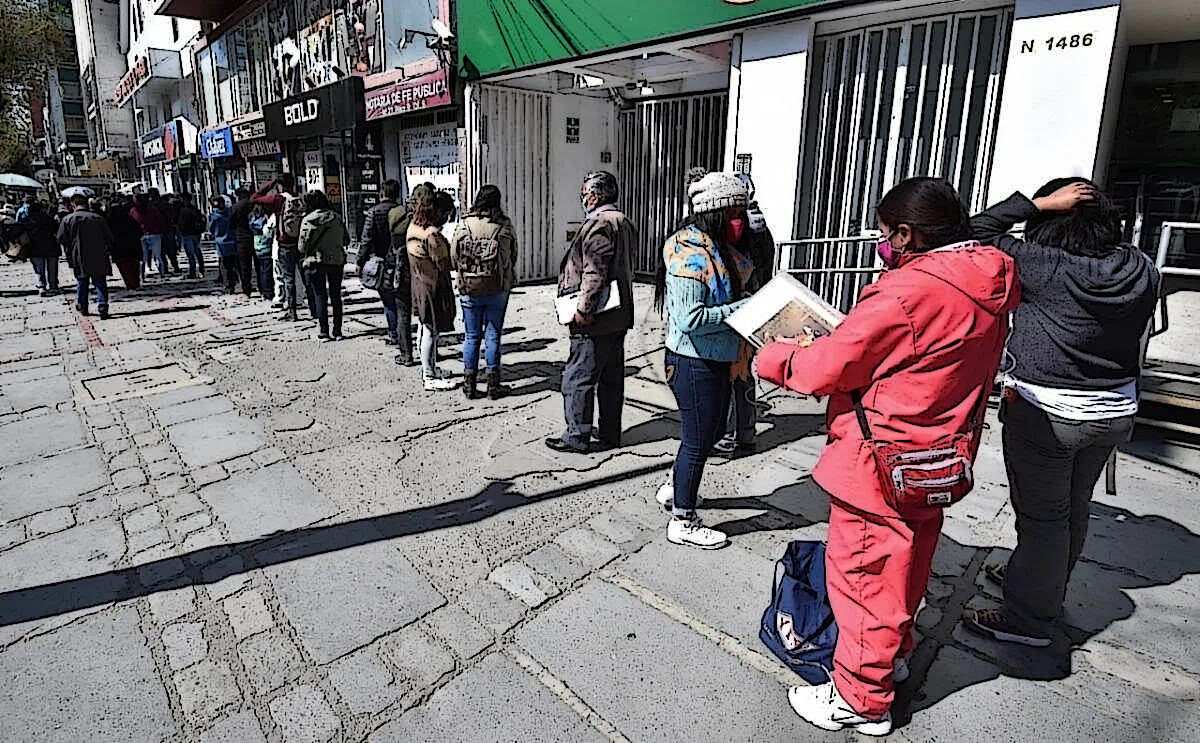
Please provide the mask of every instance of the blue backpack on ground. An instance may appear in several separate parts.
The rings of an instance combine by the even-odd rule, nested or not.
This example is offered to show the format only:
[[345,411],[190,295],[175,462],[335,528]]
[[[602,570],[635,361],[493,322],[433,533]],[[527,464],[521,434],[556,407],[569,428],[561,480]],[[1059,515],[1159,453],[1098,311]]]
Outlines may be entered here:
[[825,576],[825,544],[820,542],[792,541],[776,566],[771,602],[761,618],[760,640],[786,665],[811,684],[821,684],[829,681],[838,632],[827,594]]

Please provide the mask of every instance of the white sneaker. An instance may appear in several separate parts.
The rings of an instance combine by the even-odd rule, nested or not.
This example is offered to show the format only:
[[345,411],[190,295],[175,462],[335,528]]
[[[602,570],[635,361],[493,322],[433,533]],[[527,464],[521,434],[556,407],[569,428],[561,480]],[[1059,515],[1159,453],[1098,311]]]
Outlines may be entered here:
[[905,683],[911,677],[911,671],[909,665],[908,660],[904,658],[897,658],[894,663],[893,682],[896,685]]
[[880,737],[888,735],[892,730],[892,721],[890,712],[880,720],[870,720],[853,711],[841,696],[832,682],[814,686],[793,686],[788,693],[788,699],[794,711],[804,719],[818,728],[828,731],[836,731],[848,728],[867,736]]
[[454,379],[440,378],[426,378],[424,381],[424,389],[427,391],[446,391],[456,389],[457,383]]
[[668,476],[668,480],[656,491],[655,499],[664,509],[671,510],[673,506],[674,488],[673,478]]
[[728,544],[728,536],[722,532],[704,526],[699,517],[688,520],[672,518],[668,524],[667,535],[668,541],[674,544],[697,547],[703,549],[718,549]]

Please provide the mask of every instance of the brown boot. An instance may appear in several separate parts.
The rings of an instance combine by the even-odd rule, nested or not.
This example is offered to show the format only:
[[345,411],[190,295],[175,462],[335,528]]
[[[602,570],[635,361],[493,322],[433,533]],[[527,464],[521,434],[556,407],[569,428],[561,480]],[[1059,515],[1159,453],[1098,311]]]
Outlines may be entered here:
[[500,373],[487,373],[487,397],[492,400],[497,400],[509,395],[509,390],[500,383]]
[[476,372],[464,373],[464,380],[463,389],[465,397],[469,400],[476,400],[484,397],[478,392],[477,381],[478,376]]

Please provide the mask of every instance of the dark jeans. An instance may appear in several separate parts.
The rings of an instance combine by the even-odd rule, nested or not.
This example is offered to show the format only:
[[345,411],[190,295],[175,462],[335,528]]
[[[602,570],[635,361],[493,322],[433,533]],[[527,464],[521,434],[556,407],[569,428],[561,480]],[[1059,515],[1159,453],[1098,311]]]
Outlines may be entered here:
[[200,247],[200,235],[193,235],[181,234],[180,241],[187,258],[189,269],[189,274],[194,274],[203,278],[205,273],[204,262],[202,251]]
[[96,290],[98,311],[102,314],[106,314],[109,307],[109,300],[106,276],[84,276],[77,276],[76,291],[76,307],[83,314],[89,314],[89,282],[94,284]]
[[1075,421],[1052,415],[1020,398],[1004,404],[1003,446],[1019,540],[1007,567],[1004,591],[1006,612],[1018,627],[1038,636],[1049,637],[1061,614],[1067,583],[1086,540],[1092,492],[1113,449],[1131,435],[1134,424],[1133,416],[1094,421]]
[[674,465],[674,516],[689,517],[694,514],[699,486],[706,460],[712,448],[724,430],[730,398],[730,363],[697,359],[676,354],[668,350],[666,354],[666,376],[679,408],[681,419],[680,447]]
[[297,298],[296,273],[300,255],[297,247],[280,245],[278,258],[281,265],[280,269],[283,292],[283,303],[285,310],[294,311],[297,307]]
[[394,291],[394,302],[396,314],[396,327],[398,347],[401,355],[411,360],[413,356],[412,308],[411,291],[411,271],[406,250],[400,252],[396,267],[396,277],[397,287]]
[[328,314],[328,306],[332,303],[333,315],[332,335],[341,336],[343,313],[343,302],[341,290],[343,275],[343,267],[318,263],[307,269],[306,274],[311,290],[311,296],[313,300],[313,312],[319,324],[321,331],[328,334],[330,330]]
[[466,295],[460,296],[465,332],[463,346],[464,369],[468,373],[477,373],[481,339],[485,341],[486,370],[488,374],[499,374],[501,366],[501,336],[508,299],[508,293],[500,292],[495,294],[481,295]]
[[241,287],[241,293],[248,297],[252,294],[252,290],[251,278],[254,272],[253,268],[254,264],[254,253],[252,248],[247,248],[237,247],[237,271]]
[[390,342],[397,342],[397,315],[396,296],[393,288],[385,285],[379,289],[380,298],[383,305],[385,318],[387,323],[387,337]]
[[[224,282],[225,293],[231,294],[237,291],[240,274],[238,255],[224,255],[220,256],[220,263],[221,275]],[[248,285],[243,285],[243,293],[249,294]]]
[[622,432],[621,418],[624,399],[624,350],[625,332],[594,336],[573,336],[570,341],[570,354],[562,374],[562,389],[566,429],[561,437],[564,442],[579,449],[586,449],[589,445],[597,397],[599,398],[599,440],[605,446],[619,446]]
[[253,258],[260,295],[265,299],[274,300],[274,277],[273,264],[270,255],[260,256],[256,253]]
[[754,445],[756,436],[757,411],[756,400],[756,383],[751,380],[732,380],[731,385],[731,392],[728,416],[724,431],[724,438],[743,446]]

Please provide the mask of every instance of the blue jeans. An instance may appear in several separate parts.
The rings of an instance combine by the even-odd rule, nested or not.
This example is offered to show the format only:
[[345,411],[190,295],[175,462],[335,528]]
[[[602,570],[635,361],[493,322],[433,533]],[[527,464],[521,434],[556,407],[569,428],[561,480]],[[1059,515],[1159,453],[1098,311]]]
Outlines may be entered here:
[[156,262],[160,276],[164,278],[168,275],[164,258],[163,249],[163,239],[161,235],[144,235],[141,239],[141,243],[143,250],[144,268],[144,272],[149,271],[151,258]]
[[37,289],[57,291],[59,289],[58,274],[58,256],[53,257],[31,257],[30,261],[34,269],[36,280]]
[[681,442],[674,466],[674,516],[690,517],[694,514],[699,486],[706,460],[713,446],[724,431],[730,396],[730,363],[705,360],[678,355],[668,350],[666,354],[666,371],[668,383],[677,401],[681,418]]
[[180,241],[188,261],[189,270],[189,274],[196,274],[203,278],[205,272],[204,261],[200,245],[200,235],[194,235],[180,234]]
[[83,314],[89,314],[89,282],[94,283],[96,289],[98,310],[102,314],[108,314],[109,302],[106,276],[77,276],[76,295],[76,307]]
[[385,318],[387,323],[387,339],[392,343],[398,342],[398,321],[396,297],[394,289],[389,285],[384,285],[379,290],[380,297],[383,305]]
[[508,299],[508,294],[503,292],[493,294],[481,295],[461,295],[460,300],[465,328],[463,351],[464,369],[466,373],[477,373],[481,336],[485,341],[485,353],[487,374],[500,373],[501,357],[501,336]]

